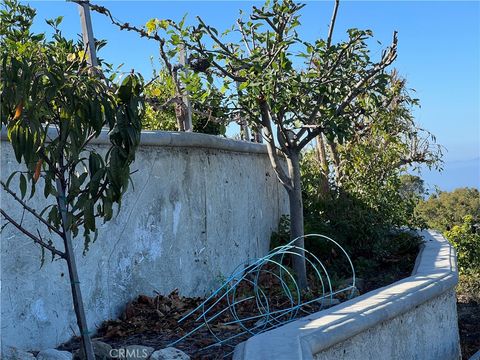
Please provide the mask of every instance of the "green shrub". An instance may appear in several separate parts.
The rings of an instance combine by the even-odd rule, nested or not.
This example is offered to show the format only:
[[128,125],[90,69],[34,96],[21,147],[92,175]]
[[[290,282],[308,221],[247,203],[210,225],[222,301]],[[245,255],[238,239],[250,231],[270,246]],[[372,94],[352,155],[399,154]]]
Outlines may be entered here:
[[[305,228],[311,230],[305,233],[310,234],[318,233],[329,236],[340,243],[348,253],[353,263],[357,277],[367,279],[374,279],[383,285],[395,280],[399,273],[408,275],[418,253],[419,246],[423,240],[420,236],[408,231],[386,231],[373,242],[371,241],[370,246],[360,249],[344,243],[338,233],[324,224],[319,228],[319,222],[312,223],[307,219],[305,223]],[[327,266],[329,274],[333,282],[339,281],[351,272],[349,264],[344,256],[333,243],[314,237],[305,237],[305,248],[316,256]],[[289,216],[283,215],[280,221],[278,231],[273,233],[271,239],[271,248],[287,244],[290,240],[289,228],[290,224]],[[385,266],[389,268],[389,276],[394,276],[390,279],[385,278],[384,274],[379,274],[378,269],[385,269]],[[353,236],[345,231],[341,236]],[[368,233],[369,229],[365,226],[364,233]]]
[[473,217],[474,216],[468,215],[464,217],[462,226],[456,225],[450,230],[445,232],[446,237],[454,246],[457,251],[457,256],[459,271],[462,274],[466,275],[471,274],[480,273],[480,235],[479,230],[476,224],[474,224]]
[[471,215],[474,223],[480,223],[480,194],[477,188],[458,188],[451,192],[439,191],[431,196],[426,201],[420,201],[416,209],[417,214],[426,222],[429,228],[436,229],[442,232],[449,230],[456,225],[461,226],[464,221],[465,216]]
[[[371,256],[376,248],[381,248],[393,229],[404,227],[413,228],[422,227],[423,223],[415,215],[415,207],[423,193],[423,182],[417,177],[410,175],[403,175],[395,171],[382,180],[374,176],[367,180],[365,173],[360,178],[356,175],[345,177],[343,185],[340,189],[333,186],[323,193],[320,189],[320,171],[313,152],[305,153],[302,162],[302,169],[305,228],[305,233],[320,233],[331,237],[338,241],[351,252],[363,256]],[[356,165],[352,164],[344,166],[348,168]]]
[[480,270],[472,271],[467,274],[460,274],[459,279],[459,283],[457,287],[457,293],[463,296],[467,302],[472,300],[480,304]]
[[[206,97],[206,90],[200,89],[195,99],[192,99],[192,104],[193,112],[192,117],[193,131],[203,133],[215,135],[225,135],[226,127],[224,123],[218,123],[218,118],[222,119],[226,118],[226,114],[225,110],[222,106],[222,96],[220,92],[211,91]],[[146,104],[145,114],[142,120],[142,128],[145,130],[152,130],[177,131],[177,122],[173,103],[163,109],[159,110],[155,109],[152,105]],[[146,87],[145,93],[148,97],[156,99],[159,104],[164,104],[175,96],[175,91],[174,84],[172,80],[164,70],[158,74],[158,78]],[[197,98],[204,96],[205,100],[201,103]]]

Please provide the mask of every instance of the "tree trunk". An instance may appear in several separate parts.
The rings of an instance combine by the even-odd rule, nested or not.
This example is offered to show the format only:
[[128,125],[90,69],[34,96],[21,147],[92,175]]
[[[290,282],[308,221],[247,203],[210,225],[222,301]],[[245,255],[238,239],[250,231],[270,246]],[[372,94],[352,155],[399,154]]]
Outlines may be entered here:
[[[185,89],[183,89],[182,94],[182,100],[184,107],[183,125],[184,131],[191,132],[193,131],[192,116],[192,108],[188,91]],[[187,62],[186,51],[184,43],[180,44],[179,59],[180,64],[182,65],[184,74],[187,75],[188,70],[186,66]]]
[[334,142],[330,141],[328,141],[329,149],[335,172],[335,184],[337,188],[341,187],[342,176],[341,165],[340,163],[341,161],[338,153],[337,146]]
[[322,132],[316,138],[316,154],[319,165],[320,171],[320,185],[319,183],[320,192],[319,194],[321,199],[325,198],[329,191],[329,185],[328,181],[329,173],[329,168],[327,158],[326,156],[325,143]]
[[71,239],[71,232],[67,225],[67,211],[65,199],[65,187],[61,180],[57,178],[56,183],[58,195],[57,200],[61,216],[66,259],[68,269],[74,308],[80,333],[81,333],[82,345],[87,360],[95,360],[95,357],[88,329],[84,308],[80,285],[72,242]]
[[291,240],[297,239],[295,245],[299,248],[295,251],[301,256],[293,255],[293,267],[296,274],[298,287],[303,290],[308,287],[306,272],[306,262],[304,256],[304,231],[303,208],[301,182],[300,161],[300,149],[293,149],[285,144],[280,144],[282,147],[282,153],[286,155],[289,174],[287,176],[279,160],[272,132],[268,105],[264,100],[259,102],[260,107],[265,138],[269,157],[273,168],[279,180],[286,190],[289,196],[290,214],[290,220]]
[[287,190],[289,198],[290,214],[290,223],[291,240],[297,239],[294,244],[299,248],[294,250],[300,256],[294,255],[293,258],[293,266],[297,279],[298,286],[302,290],[307,288],[308,286],[306,271],[306,262],[304,256],[304,228],[303,207],[301,181],[300,164],[300,153],[292,150],[287,159],[289,175],[292,180],[293,187]]
[[[186,112],[183,104],[175,103],[174,107],[177,124],[177,130],[181,132],[185,132],[185,122]],[[179,94],[175,95],[178,96],[178,95]]]

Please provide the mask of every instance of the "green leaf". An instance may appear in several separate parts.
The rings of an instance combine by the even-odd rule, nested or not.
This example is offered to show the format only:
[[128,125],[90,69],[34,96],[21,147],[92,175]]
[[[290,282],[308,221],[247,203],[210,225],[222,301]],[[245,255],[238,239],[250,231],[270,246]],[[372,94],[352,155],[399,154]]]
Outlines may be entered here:
[[52,204],[46,207],[40,212],[39,216],[42,217],[45,212],[51,207],[55,205]]
[[6,187],[9,188],[10,188],[9,185],[14,176],[18,173],[20,172],[18,171],[14,171],[8,178],[6,182]]
[[174,45],[179,45],[181,42],[180,36],[177,34],[173,34],[171,37],[171,43]]
[[63,16],[58,16],[58,17],[54,19],[55,25],[56,26],[58,27],[63,20]]
[[44,193],[44,197],[47,198],[52,192],[53,187],[52,186],[52,182],[50,174],[47,173],[47,175],[45,177]]
[[23,200],[26,194],[27,186],[27,181],[25,176],[23,175],[25,174],[20,174],[20,182],[19,184],[20,186],[21,197]]
[[111,219],[113,215],[113,209],[112,207],[113,203],[108,199],[104,199],[103,204],[104,222],[104,223],[110,220],[112,220]]
[[167,29],[169,25],[169,21],[167,20],[161,20],[158,22],[158,26],[163,29],[165,30]]
[[103,162],[101,156],[95,152],[91,152],[89,158],[89,169],[90,177],[92,178],[99,170],[103,165]]
[[117,93],[119,98],[125,103],[127,103],[131,97],[132,95],[133,80],[133,76],[129,75],[123,80],[123,81],[119,88]]
[[44,246],[40,246],[41,251],[40,268],[42,268],[45,262],[45,250]]
[[36,185],[34,181],[31,181],[31,192],[29,198],[30,199],[34,196],[36,189]]
[[47,220],[49,223],[58,228],[60,225],[60,220],[59,213],[58,209],[56,205],[53,205],[48,215]]
[[225,94],[225,93],[228,89],[228,85],[225,84],[221,87],[220,92],[221,94]]
[[187,14],[185,14],[182,18],[178,25],[180,27],[178,28],[183,28],[184,24],[186,20]]
[[84,209],[84,221],[85,221],[84,225],[86,230],[89,230],[94,231],[95,229],[94,205],[94,203],[93,202],[90,198],[89,200],[85,202]]
[[246,82],[241,82],[238,88],[239,91],[241,91],[248,87],[249,83],[245,81]]

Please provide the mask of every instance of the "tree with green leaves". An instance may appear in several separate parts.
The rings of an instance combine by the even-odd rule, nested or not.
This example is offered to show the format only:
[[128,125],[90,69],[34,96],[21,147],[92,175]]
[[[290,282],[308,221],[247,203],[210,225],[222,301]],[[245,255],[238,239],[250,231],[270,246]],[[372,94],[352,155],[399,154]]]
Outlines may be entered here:
[[456,250],[459,272],[459,283],[457,287],[457,293],[463,297],[474,300],[480,303],[480,225],[478,222],[478,211],[475,220],[473,215],[465,215],[462,223],[454,225],[448,230],[444,232],[444,236],[453,244]]
[[[259,8],[254,6],[251,13],[245,17],[242,13],[234,26],[221,33],[198,17],[197,26],[186,26],[184,20],[178,23],[171,20],[152,19],[144,29],[135,28],[128,23],[122,24],[115,21],[107,9],[94,5],[92,9],[108,15],[116,25],[123,29],[135,31],[142,36],[159,42],[165,48],[166,38],[174,51],[179,46],[188,50],[198,66],[192,68],[195,78],[200,78],[209,90],[217,87],[225,96],[224,102],[232,115],[240,112],[250,123],[253,128],[262,129],[273,169],[289,195],[291,227],[291,238],[296,239],[297,255],[303,255],[304,242],[302,236],[304,232],[302,189],[300,162],[303,150],[315,139],[326,139],[333,147],[337,144],[342,145],[357,134],[357,127],[360,121],[364,123],[373,122],[374,116],[387,104],[391,104],[397,94],[393,90],[398,82],[396,74],[385,70],[396,60],[397,48],[397,36],[395,31],[391,45],[385,50],[377,61],[372,61],[367,42],[373,35],[370,30],[349,29],[347,40],[337,43],[332,42],[339,1],[336,0],[327,38],[308,43],[299,37],[297,29],[300,25],[300,11],[304,6],[291,0],[283,1],[273,0]],[[299,284],[303,288],[307,287],[306,266],[303,256],[294,256],[293,261]],[[331,151],[338,182],[341,178],[340,157],[337,151]],[[396,107],[388,106],[383,110],[383,116],[396,111]]]
[[[38,229],[26,229],[22,219],[15,219],[10,209],[0,208],[4,227],[10,224],[40,247],[43,255],[50,252],[52,259],[60,258],[66,261],[77,322],[82,339],[82,347],[88,360],[93,360],[94,356],[87,325],[72,240],[77,237],[84,237],[84,252],[98,236],[97,220],[109,221],[113,217],[114,204],[120,207],[122,196],[126,192],[130,176],[130,165],[134,160],[136,150],[140,140],[142,108],[141,92],[143,85],[142,78],[130,73],[119,86],[113,83],[114,74],[106,78],[100,70],[101,66],[108,73],[111,66],[100,61],[98,68],[92,68],[87,62],[84,44],[65,39],[59,27],[61,18],[46,21],[53,28],[53,39],[46,39],[44,35],[31,33],[35,10],[14,0],[6,0],[0,13],[1,57],[1,124],[5,127],[17,161],[24,169],[11,173],[7,180],[0,182],[2,189],[14,199],[21,209],[39,222],[39,226],[48,230],[48,235]],[[110,144],[106,153],[98,153],[90,142],[99,136],[104,128],[109,131]],[[41,210],[29,206],[29,200],[35,196],[44,196],[43,203],[50,204]],[[19,190],[12,187],[14,178],[18,178]],[[98,42],[97,49],[105,44]]]
[[480,276],[480,224],[474,222],[474,219],[472,215],[465,215],[462,223],[458,225],[454,225],[451,229],[446,231],[445,235],[453,244],[457,250],[458,262],[461,274],[475,273]]
[[[174,85],[171,77],[163,70],[158,72],[154,71],[153,80],[146,86],[144,94],[148,100],[145,107],[145,114],[142,120],[142,128],[146,130],[161,130],[174,131],[179,130],[178,126],[179,122],[175,108],[175,103],[172,99],[176,98]],[[226,130],[226,126],[227,121],[225,111],[222,104],[223,96],[217,91],[208,92],[208,97],[204,97],[206,90],[200,86],[196,91],[192,92],[192,119],[193,131],[203,133],[215,135],[224,135]],[[183,101],[182,97],[178,97],[179,101]]]
[[473,223],[480,223],[480,191],[476,188],[467,188],[459,188],[452,191],[438,191],[425,200],[419,203],[416,210],[419,216],[424,219],[429,227],[444,232],[450,230],[455,226],[462,226],[465,216],[472,216]]
[[[324,142],[317,142],[317,155],[322,176],[329,185],[330,190],[363,184],[372,183],[371,179],[376,179],[376,183],[382,183],[391,175],[398,175],[412,169],[417,169],[421,164],[437,168],[441,165],[442,147],[436,144],[435,136],[417,125],[413,116],[413,109],[418,106],[419,100],[411,97],[406,85],[406,80],[399,77],[395,70],[390,73],[391,77],[390,83],[386,89],[386,96],[382,99],[377,97],[359,96],[358,101],[362,103],[362,112],[355,117],[349,137],[340,142],[338,138],[328,139],[323,136]],[[374,192],[367,192],[372,196]]]
[[305,212],[309,223],[317,231],[323,231],[337,238],[353,250],[366,253],[375,243],[381,243],[393,229],[405,226],[414,228],[422,227],[423,223],[415,214],[415,206],[425,194],[422,180],[408,172],[422,165],[439,168],[441,164],[442,147],[437,144],[433,135],[417,126],[412,112],[418,104],[418,99],[412,98],[405,82],[394,69],[391,73],[391,79],[381,103],[376,103],[376,99],[360,96],[357,100],[363,103],[363,111],[356,118],[352,125],[351,134],[341,142],[337,138],[329,139],[322,135],[324,141],[317,144],[316,148],[304,156],[302,170],[305,179],[304,196],[307,200]]
[[416,175],[408,174],[401,174],[400,177],[400,190],[399,188],[400,195],[406,198],[411,197],[415,197],[419,199],[423,198],[427,194],[427,190],[425,188],[424,180],[420,177]]
[[[385,50],[378,61],[372,61],[366,42],[372,35],[372,31],[353,29],[348,30],[348,40],[331,46],[331,31],[327,40],[319,39],[312,43],[302,40],[296,31],[300,23],[300,10],[305,6],[291,1],[270,1],[260,8],[254,7],[246,20],[241,16],[233,29],[240,35],[240,41],[228,39],[229,30],[222,34],[198,17],[198,25],[187,28],[171,22],[170,26],[182,35],[187,48],[209,63],[209,67],[205,72],[206,81],[214,83],[211,79],[214,74],[222,84],[222,89],[234,105],[232,111],[241,110],[252,124],[262,129],[272,166],[278,178],[288,193],[290,206],[291,238],[296,239],[297,255],[303,255],[304,242],[302,236],[304,232],[302,189],[300,166],[301,151],[321,133],[330,139],[337,139],[341,142],[350,136],[355,119],[363,110],[363,98],[375,98],[381,100],[387,97],[387,87],[392,77],[384,70],[396,59],[397,37],[394,32],[392,44]],[[306,266],[303,256],[293,256],[293,265],[301,288],[307,288]]]
[[[161,130],[194,131],[217,135],[225,133],[229,119],[223,105],[223,94],[202,81],[198,72],[204,70],[205,62],[194,55],[186,57],[185,45],[181,40],[182,33],[168,26],[171,21],[154,18],[148,21],[143,28],[137,27],[127,23],[123,23],[116,19],[106,7],[88,3],[91,9],[109,18],[112,24],[123,30],[135,32],[141,36],[158,42],[160,59],[164,67],[159,71],[154,70],[153,78],[146,84],[145,89],[146,112],[143,121],[147,129]],[[165,30],[165,37],[160,37],[157,32],[160,28]],[[185,16],[178,25],[182,27],[185,21]]]

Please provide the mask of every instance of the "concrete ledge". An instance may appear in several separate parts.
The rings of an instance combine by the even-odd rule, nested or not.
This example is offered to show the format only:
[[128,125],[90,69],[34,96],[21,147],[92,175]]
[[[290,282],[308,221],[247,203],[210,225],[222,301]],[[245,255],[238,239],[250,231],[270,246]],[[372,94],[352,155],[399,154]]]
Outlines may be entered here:
[[[141,145],[146,146],[181,147],[203,148],[245,153],[253,153],[266,154],[267,150],[266,145],[262,144],[230,139],[218,136],[200,133],[186,132],[160,131],[142,131],[141,140]],[[102,131],[99,137],[92,140],[90,144],[110,144],[108,131]],[[7,135],[6,130],[2,125],[1,140],[7,140]],[[55,129],[50,128],[48,133],[52,138],[57,136]]]
[[425,242],[418,256],[414,271],[411,276],[388,286],[375,290],[336,306],[300,319],[278,328],[255,336],[244,342],[236,353],[236,359],[283,359],[287,360],[302,359],[313,359],[316,355],[329,348],[344,341],[408,312],[431,300],[441,296],[454,288],[458,280],[455,250],[439,233],[431,231],[422,231]]

